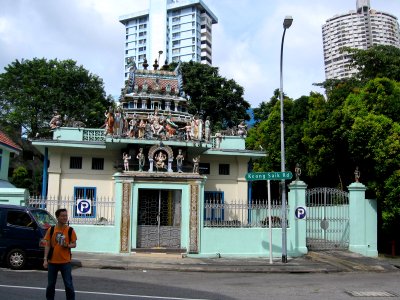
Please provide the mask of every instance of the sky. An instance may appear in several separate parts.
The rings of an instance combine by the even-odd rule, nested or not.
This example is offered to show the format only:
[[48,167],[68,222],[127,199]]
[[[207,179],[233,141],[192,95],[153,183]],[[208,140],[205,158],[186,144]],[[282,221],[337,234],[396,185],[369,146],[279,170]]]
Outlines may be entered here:
[[[312,84],[323,82],[325,78],[323,58],[322,26],[329,17],[356,9],[356,0],[203,0],[218,18],[218,24],[213,26],[213,66],[219,68],[219,74],[228,79],[233,79],[244,88],[244,98],[254,107],[258,107],[261,102],[268,101],[280,84],[280,51],[283,28],[282,24],[286,15],[293,16],[293,24],[286,32],[284,44],[283,63],[283,90],[287,96],[296,99],[313,91],[323,93],[325,91]],[[149,0],[0,0],[0,73],[15,60],[39,58],[54,59],[72,59],[89,71],[103,79],[107,96],[111,93],[117,100],[124,85],[123,65],[124,61],[125,27],[117,20],[123,15],[146,9]],[[371,0],[371,8],[400,17],[400,0]]]

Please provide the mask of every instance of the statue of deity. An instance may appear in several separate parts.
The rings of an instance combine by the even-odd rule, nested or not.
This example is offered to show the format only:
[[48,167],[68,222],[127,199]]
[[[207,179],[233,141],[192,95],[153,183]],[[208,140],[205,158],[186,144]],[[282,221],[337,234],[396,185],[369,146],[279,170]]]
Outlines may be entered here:
[[184,157],[182,154],[182,150],[181,149],[177,150],[179,151],[178,155],[176,157],[177,165],[177,169],[178,173],[182,173],[183,172],[182,169]]
[[129,154],[123,153],[124,169],[125,171],[129,171],[129,161],[131,158],[131,156],[127,155]]
[[143,148],[141,148],[140,147],[139,152],[136,157],[138,160],[139,167],[139,171],[142,172],[143,170],[143,169],[145,162],[145,155],[143,153]]

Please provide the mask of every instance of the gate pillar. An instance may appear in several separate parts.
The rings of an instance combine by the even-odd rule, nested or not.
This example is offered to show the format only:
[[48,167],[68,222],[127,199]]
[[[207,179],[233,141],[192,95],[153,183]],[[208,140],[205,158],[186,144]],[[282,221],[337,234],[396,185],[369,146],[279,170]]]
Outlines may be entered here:
[[[289,212],[288,219],[290,225],[289,238],[288,244],[293,246],[288,251],[293,252],[292,255],[297,256],[304,254],[308,252],[306,244],[306,220],[307,216],[306,207],[306,194],[307,184],[300,180],[296,180],[289,184],[288,203],[290,208]],[[304,208],[304,214],[301,213]]]
[[350,251],[361,254],[365,256],[378,257],[377,244],[377,207],[376,200],[365,199],[366,186],[359,182],[354,182],[348,186],[349,194],[349,215],[350,219],[349,222],[350,226],[349,249]]

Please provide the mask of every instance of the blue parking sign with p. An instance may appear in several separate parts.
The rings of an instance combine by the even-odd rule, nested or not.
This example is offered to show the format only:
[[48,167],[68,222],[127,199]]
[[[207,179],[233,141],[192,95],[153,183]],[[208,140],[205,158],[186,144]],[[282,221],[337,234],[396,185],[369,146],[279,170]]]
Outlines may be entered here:
[[91,214],[92,209],[91,204],[91,200],[89,199],[77,199],[77,214]]
[[304,219],[306,216],[306,209],[303,207],[297,207],[295,211],[295,215],[297,219]]

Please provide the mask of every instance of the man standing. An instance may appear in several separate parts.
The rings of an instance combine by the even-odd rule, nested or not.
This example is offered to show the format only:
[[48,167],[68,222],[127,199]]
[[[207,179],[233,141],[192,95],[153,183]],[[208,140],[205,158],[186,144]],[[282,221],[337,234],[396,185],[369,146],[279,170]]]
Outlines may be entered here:
[[46,242],[43,267],[48,269],[48,283],[46,291],[46,300],[53,300],[55,295],[55,287],[57,279],[58,271],[60,271],[64,282],[66,297],[67,300],[75,300],[75,293],[72,278],[71,269],[71,248],[75,248],[77,237],[73,228],[67,225],[68,219],[68,214],[66,209],[58,209],[55,213],[57,219],[57,223],[55,226],[48,229],[44,238]]

